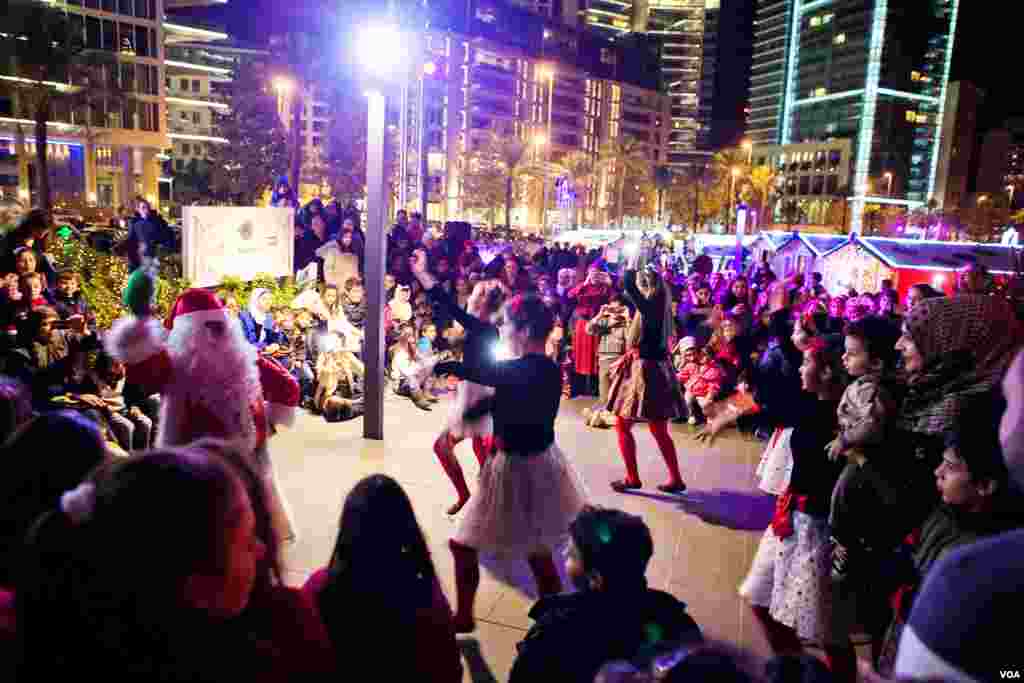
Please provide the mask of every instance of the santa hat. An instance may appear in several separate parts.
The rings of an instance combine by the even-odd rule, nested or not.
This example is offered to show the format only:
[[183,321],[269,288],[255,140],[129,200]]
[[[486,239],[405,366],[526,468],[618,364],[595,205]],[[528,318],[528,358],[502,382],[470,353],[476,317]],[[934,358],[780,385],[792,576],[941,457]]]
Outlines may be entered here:
[[173,328],[174,322],[178,319],[188,318],[193,324],[211,321],[219,321],[226,322],[228,318],[224,305],[213,292],[203,289],[190,289],[180,295],[165,320],[165,327],[169,330]]

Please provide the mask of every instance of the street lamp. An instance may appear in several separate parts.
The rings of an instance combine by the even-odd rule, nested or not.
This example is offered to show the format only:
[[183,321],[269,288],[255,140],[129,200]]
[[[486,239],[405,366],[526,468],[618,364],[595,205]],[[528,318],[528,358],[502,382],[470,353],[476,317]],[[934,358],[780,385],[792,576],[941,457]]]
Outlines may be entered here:
[[885,172],[884,177],[887,181],[887,197],[891,197],[892,195],[893,174],[890,172]]
[[1009,195],[1009,201],[1008,208],[1012,211],[1013,207],[1013,203],[1015,192],[1015,184],[1008,184],[1007,188]]
[[746,150],[748,154],[748,161],[747,165],[752,167],[752,160],[753,142],[746,138],[742,143],[742,148]]
[[733,209],[735,198],[735,187],[736,181],[742,171],[737,167],[733,167],[731,170],[731,178],[729,200],[728,220],[731,224],[732,221]]
[[367,219],[364,269],[366,281],[367,323],[365,327],[364,373],[364,438],[383,440],[383,398],[386,343],[383,314],[385,304],[383,283],[386,255],[385,219],[387,203],[384,177],[386,113],[386,89],[393,83],[406,59],[405,50],[406,40],[395,25],[384,23],[363,28],[356,33],[355,58],[362,67],[366,83],[366,95],[368,100],[367,175]]
[[[547,81],[547,139],[551,140],[552,130],[553,82],[555,74],[554,68],[550,66],[539,66],[538,73],[539,78]],[[549,158],[550,148],[545,148],[543,161],[544,171],[542,178],[543,188],[541,224],[541,234],[546,234],[547,203],[548,199],[548,184],[547,186],[548,174],[547,165]]]

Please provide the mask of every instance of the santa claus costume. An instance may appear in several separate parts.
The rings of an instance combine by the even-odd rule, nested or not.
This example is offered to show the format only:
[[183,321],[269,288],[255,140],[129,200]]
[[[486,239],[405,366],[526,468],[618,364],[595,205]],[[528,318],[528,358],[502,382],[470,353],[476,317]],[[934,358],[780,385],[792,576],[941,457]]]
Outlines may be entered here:
[[[295,538],[289,512],[277,486],[267,448],[268,437],[277,429],[292,424],[300,398],[299,383],[278,364],[259,355],[254,347],[246,341],[238,321],[231,319],[222,302],[210,291],[195,288],[182,293],[162,325],[148,314],[148,295],[136,295],[134,290],[153,291],[130,281],[124,300],[136,314],[116,321],[104,341],[109,354],[126,364],[127,381],[142,387],[148,394],[161,394],[157,447],[185,445],[203,437],[224,438],[245,451],[266,481],[276,529],[282,540]],[[147,277],[141,270],[132,279]]]

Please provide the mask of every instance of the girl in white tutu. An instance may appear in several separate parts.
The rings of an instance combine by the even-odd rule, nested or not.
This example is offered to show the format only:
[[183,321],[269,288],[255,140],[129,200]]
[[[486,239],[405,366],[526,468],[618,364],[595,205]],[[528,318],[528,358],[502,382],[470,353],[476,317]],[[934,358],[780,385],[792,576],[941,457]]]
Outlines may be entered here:
[[[411,270],[432,299],[440,306],[442,316],[455,320],[464,328],[466,335],[463,351],[463,362],[470,367],[490,366],[496,361],[495,352],[499,340],[498,329],[489,320],[499,312],[504,297],[499,283],[495,280],[478,283],[470,296],[467,306],[468,312],[461,309],[454,298],[441,287],[428,269],[426,252],[418,249],[410,260]],[[434,452],[456,490],[459,500],[447,510],[449,515],[457,514],[471,497],[463,471],[454,454],[455,446],[467,437],[472,439],[473,449],[481,468],[487,456],[492,426],[490,416],[484,416],[475,421],[465,420],[464,416],[469,407],[492,395],[493,389],[464,379],[457,384],[456,396],[444,430],[434,443]]]
[[490,411],[494,428],[494,450],[481,471],[478,493],[471,499],[450,544],[455,562],[457,604],[455,623],[457,632],[471,632],[475,627],[473,606],[480,579],[478,551],[526,555],[542,596],[561,592],[561,581],[552,557],[552,549],[568,535],[568,526],[585,504],[584,482],[554,442],[554,426],[561,398],[561,373],[557,364],[545,355],[545,343],[553,325],[553,314],[536,295],[518,295],[505,305],[500,333],[511,359],[479,367],[451,362],[438,364],[436,374],[449,374],[495,388],[494,396],[468,411],[467,418]]

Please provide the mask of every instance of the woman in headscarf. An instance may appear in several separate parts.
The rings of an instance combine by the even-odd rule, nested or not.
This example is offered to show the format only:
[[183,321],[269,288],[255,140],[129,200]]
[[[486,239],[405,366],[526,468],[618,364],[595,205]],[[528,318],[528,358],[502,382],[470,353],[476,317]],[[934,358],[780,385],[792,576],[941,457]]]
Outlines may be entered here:
[[619,492],[643,487],[638,472],[635,440],[631,432],[634,422],[645,421],[658,445],[669,472],[669,481],[657,489],[669,493],[680,493],[686,488],[679,471],[676,449],[668,431],[668,421],[682,414],[681,393],[669,356],[669,339],[673,333],[674,320],[672,300],[667,285],[654,270],[637,271],[632,268],[626,271],[624,278],[625,293],[632,301],[638,313],[631,322],[627,337],[628,352],[613,370],[613,382],[609,392],[608,409],[616,415],[616,429],[621,453],[626,469],[626,478],[611,483],[612,488]]
[[246,340],[260,351],[269,354],[275,353],[280,347],[280,334],[275,328],[275,324],[271,312],[272,298],[269,290],[262,288],[255,288],[250,295],[247,308],[238,315]]
[[932,474],[941,462],[946,438],[956,425],[964,408],[971,400],[996,388],[1024,339],[1021,327],[1008,300],[982,295],[963,295],[951,298],[935,298],[920,302],[906,315],[902,335],[896,346],[902,355],[907,388],[896,421],[893,460],[900,459],[905,468],[900,479],[909,482],[909,491],[894,491],[894,504],[898,502],[905,511],[899,518],[900,524],[886,523],[885,528],[892,530],[896,544],[920,523],[937,500]]

